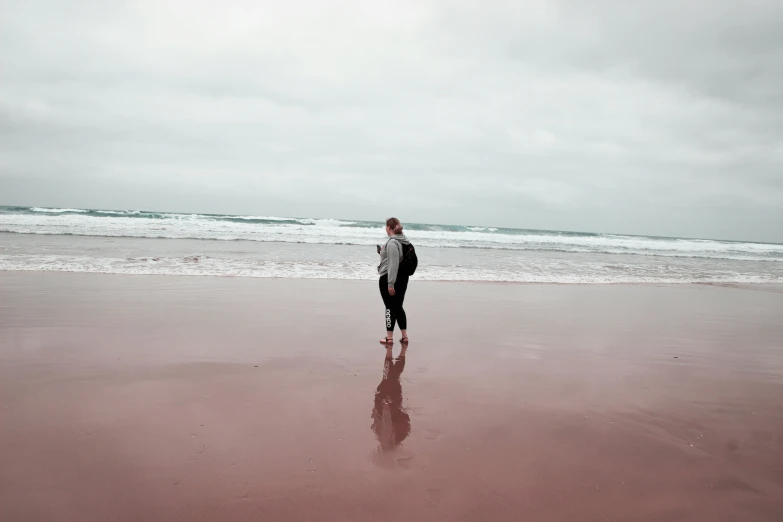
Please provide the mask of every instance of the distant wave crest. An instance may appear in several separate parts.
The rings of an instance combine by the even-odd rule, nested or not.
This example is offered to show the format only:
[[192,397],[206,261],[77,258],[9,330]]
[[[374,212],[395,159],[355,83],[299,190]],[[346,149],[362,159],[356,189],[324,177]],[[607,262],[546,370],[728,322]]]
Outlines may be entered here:
[[29,210],[33,212],[50,213],[86,213],[90,211],[88,210],[67,208],[63,209],[59,208],[50,208],[34,207]]

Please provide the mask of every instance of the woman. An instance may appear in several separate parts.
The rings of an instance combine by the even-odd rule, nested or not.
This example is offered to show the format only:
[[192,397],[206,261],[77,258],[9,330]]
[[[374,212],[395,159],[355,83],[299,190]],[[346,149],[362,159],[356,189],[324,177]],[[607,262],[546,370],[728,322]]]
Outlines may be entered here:
[[386,221],[386,232],[389,238],[383,247],[379,246],[380,262],[378,269],[380,277],[379,284],[381,295],[385,305],[386,337],[380,340],[381,344],[389,344],[393,342],[393,335],[395,324],[399,324],[402,336],[401,343],[408,343],[407,328],[407,319],[403,307],[403,303],[409,279],[408,274],[399,272],[399,268],[403,252],[403,245],[411,245],[403,233],[403,226],[397,218],[391,218]]

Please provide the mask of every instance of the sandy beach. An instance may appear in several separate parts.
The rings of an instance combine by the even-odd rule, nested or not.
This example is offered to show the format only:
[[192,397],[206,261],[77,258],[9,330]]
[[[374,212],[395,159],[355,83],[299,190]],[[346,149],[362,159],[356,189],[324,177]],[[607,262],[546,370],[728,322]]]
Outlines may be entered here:
[[382,305],[374,282],[2,272],[0,286],[0,520],[9,522],[106,521],[507,521],[781,521],[783,510],[783,294],[777,287],[541,285],[412,282],[406,303],[411,341],[403,366],[389,362],[377,339],[383,334]]

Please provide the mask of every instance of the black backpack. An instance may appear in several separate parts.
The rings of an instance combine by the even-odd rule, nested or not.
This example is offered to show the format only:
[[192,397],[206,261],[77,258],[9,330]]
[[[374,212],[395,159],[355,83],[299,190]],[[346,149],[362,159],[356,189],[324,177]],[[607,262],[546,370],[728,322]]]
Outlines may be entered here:
[[401,258],[399,271],[404,274],[410,276],[414,274],[418,265],[418,258],[414,246],[411,244],[405,244],[400,242],[402,253],[402,258]]

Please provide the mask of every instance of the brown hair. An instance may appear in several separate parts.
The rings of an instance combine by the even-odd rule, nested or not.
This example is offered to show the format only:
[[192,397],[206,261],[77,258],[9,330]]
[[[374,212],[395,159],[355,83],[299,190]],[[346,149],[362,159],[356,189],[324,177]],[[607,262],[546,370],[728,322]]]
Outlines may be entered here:
[[386,220],[386,227],[391,228],[395,235],[400,235],[403,231],[403,226],[399,220],[399,219],[393,217]]

